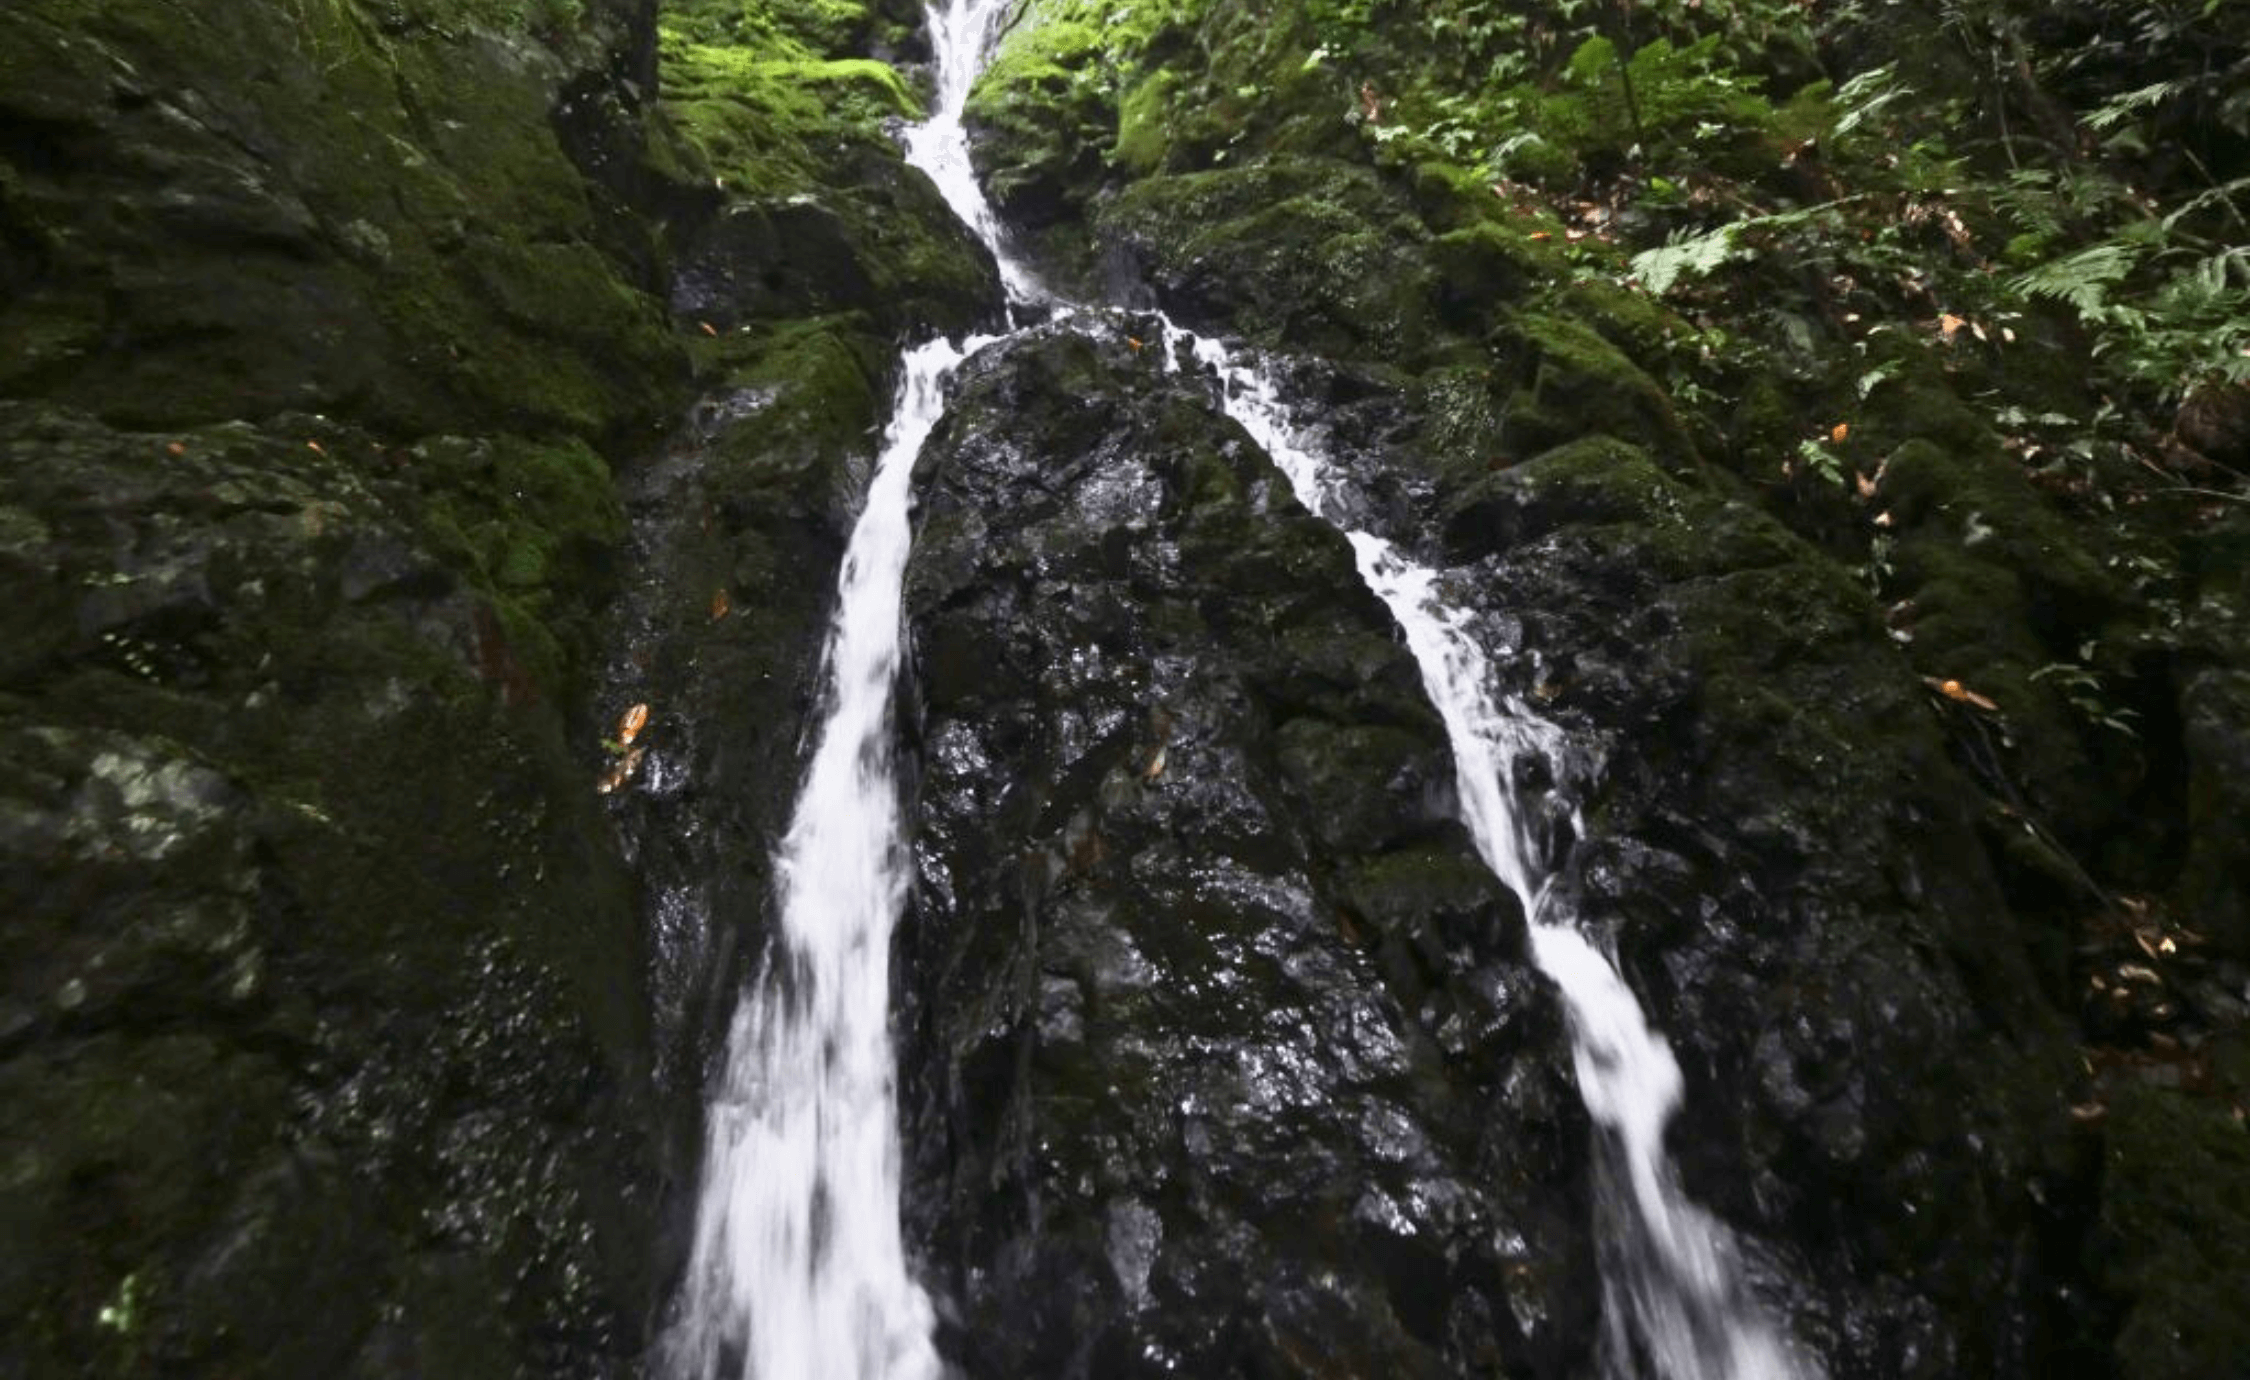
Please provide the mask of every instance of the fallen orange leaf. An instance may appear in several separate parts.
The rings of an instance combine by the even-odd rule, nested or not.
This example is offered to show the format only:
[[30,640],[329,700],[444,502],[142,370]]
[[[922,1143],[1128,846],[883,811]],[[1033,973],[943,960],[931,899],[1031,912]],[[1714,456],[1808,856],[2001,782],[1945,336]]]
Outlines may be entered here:
[[710,608],[710,618],[715,621],[725,618],[731,610],[731,604],[726,590],[722,588],[716,591],[712,598]]
[[1948,313],[1944,313],[1938,318],[1942,339],[1950,344],[1963,326],[1968,324],[1965,319]]
[[319,454],[325,455],[325,449],[316,441],[308,441],[307,444],[308,449]]
[[1130,349],[1137,353],[1144,347],[1144,342],[1137,338],[1127,336],[1125,339]]
[[1838,423],[1831,429],[1830,438],[1833,443],[1841,443],[1846,439],[1849,433],[1849,425],[1845,423]]
[[175,458],[185,455],[186,448],[183,443],[175,441],[168,444],[165,448],[167,453]]
[[1866,475],[1855,472],[1854,477],[1855,486],[1859,497],[1863,500],[1871,499],[1877,491],[1877,485],[1875,481]]
[[1999,707],[1994,701],[1963,686],[1958,680],[1924,677],[1925,682],[1945,697],[1987,711],[1996,711]]
[[719,332],[709,322],[698,322],[700,328],[706,335],[715,337]]
[[617,729],[617,739],[622,744],[630,746],[645,728],[650,715],[649,705],[643,703],[637,703],[624,712],[619,721]]

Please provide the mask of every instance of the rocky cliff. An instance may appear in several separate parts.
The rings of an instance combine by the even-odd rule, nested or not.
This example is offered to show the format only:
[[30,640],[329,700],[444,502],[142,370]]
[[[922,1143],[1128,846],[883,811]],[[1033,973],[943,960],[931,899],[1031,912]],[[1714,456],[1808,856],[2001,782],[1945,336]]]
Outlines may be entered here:
[[[918,878],[895,964],[908,1234],[964,1375],[1587,1375],[1624,1357],[1600,1326],[1605,1168],[1574,1086],[1564,1013],[1459,826],[1445,737],[1380,603],[1146,308],[1274,352],[1289,401],[1345,473],[1349,516],[1440,567],[1507,681],[1583,748],[1548,781],[1562,889],[1607,943],[1681,1058],[1688,1098],[1670,1142],[1688,1191],[1740,1234],[1753,1283],[1832,1376],[2204,1376],[2238,1370],[2250,1263],[2250,838],[2240,829],[2250,765],[2249,408],[2193,349],[2229,342],[2225,254],[2211,301],[2153,297],[2250,166],[2228,85],[2250,40],[2230,16],[2154,5],[2128,34],[2100,6],[1642,6],[1595,25],[1574,6],[1435,0],[1029,0],[971,104],[979,168],[1026,254],[1092,311],[978,355],[920,465],[903,716]],[[819,691],[815,653],[901,343],[1000,321],[996,269],[894,142],[926,94],[918,14],[900,1],[20,0],[0,13],[0,974],[0,1369],[13,1375],[636,1375],[681,1268],[696,1133],[718,1030],[768,937],[772,863]],[[2098,236],[2095,134],[2134,130],[2166,149],[2147,181],[2169,248]]]

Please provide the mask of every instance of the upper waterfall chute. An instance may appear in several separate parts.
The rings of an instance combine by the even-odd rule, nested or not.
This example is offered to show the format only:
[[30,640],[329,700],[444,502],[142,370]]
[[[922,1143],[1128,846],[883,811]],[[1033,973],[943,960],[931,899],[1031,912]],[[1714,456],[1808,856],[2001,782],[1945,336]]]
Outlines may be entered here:
[[952,211],[993,254],[1011,306],[1052,303],[1053,295],[1009,248],[1000,221],[974,171],[963,119],[967,101],[977,78],[1001,34],[1011,0],[946,0],[928,10],[927,19],[937,67],[937,92],[930,118],[908,130],[906,141],[908,161],[929,175]]

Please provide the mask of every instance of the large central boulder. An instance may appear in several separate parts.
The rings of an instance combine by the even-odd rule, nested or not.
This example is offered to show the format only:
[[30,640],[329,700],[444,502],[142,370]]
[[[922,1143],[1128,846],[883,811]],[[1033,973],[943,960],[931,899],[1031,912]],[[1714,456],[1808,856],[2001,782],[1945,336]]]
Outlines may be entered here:
[[973,360],[923,461],[921,525],[907,593],[920,703],[918,889],[904,944],[909,1228],[932,1257],[950,1352],[972,1375],[1572,1373],[1594,1333],[1584,1139],[1557,1005],[1525,965],[1523,921],[1454,824],[1448,748],[1415,671],[1337,533],[1297,505],[1282,475],[1212,403],[1206,381],[1172,371],[1145,325],[1114,320],[1027,336]]

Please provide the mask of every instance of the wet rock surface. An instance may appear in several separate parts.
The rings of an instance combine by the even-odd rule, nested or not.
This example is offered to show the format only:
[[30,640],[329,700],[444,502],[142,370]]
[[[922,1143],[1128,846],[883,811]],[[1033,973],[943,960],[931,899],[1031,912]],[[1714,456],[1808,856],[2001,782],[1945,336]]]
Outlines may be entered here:
[[1026,337],[971,361],[919,474],[920,528],[907,590],[918,708],[917,894],[901,940],[909,1235],[925,1243],[949,1351],[971,1375],[1217,1373],[1572,1374],[1585,1363],[1596,1293],[1585,1234],[1584,1119],[1572,1092],[1558,1008],[1524,963],[1522,920],[1451,821],[1449,753],[1415,671],[1336,533],[1296,505],[1281,474],[1126,322]]
[[564,747],[624,524],[601,447],[639,443],[685,382],[688,358],[663,318],[653,223],[620,200],[641,184],[652,8],[604,1],[539,20],[527,6],[41,4],[0,13],[0,586],[0,1093],[11,1110],[0,1136],[0,1372],[31,1377],[101,1374],[604,1376],[632,1368],[657,1290],[652,1233],[669,1124],[653,1093],[642,944],[629,883],[592,801],[592,770]]
[[1865,592],[1740,498],[1666,476],[1641,449],[1596,435],[1527,461],[1455,495],[1447,531],[1459,589],[1491,611],[1506,640],[1537,650],[1519,672],[1526,696],[1601,746],[1601,767],[1580,784],[1588,821],[1563,883],[1588,921],[1610,934],[1688,1074],[1687,1108],[1671,1139],[1691,1192],[1776,1250],[1803,1294],[1783,1306],[1837,1376],[2045,1372],[2066,1359],[2087,1283],[2050,1237],[2068,1240],[2092,1177],[2063,1112],[2074,1063],[2063,1023],[2046,1003],[1976,834],[1976,791],[1946,754],[1945,703],[1888,654]]
[[637,933],[623,874],[608,858],[527,629],[492,595],[455,573],[372,441],[339,428],[276,434],[238,425],[167,434],[128,433],[40,405],[0,404],[0,503],[30,540],[7,557],[10,616],[0,751],[0,893],[11,916],[0,960],[0,1085],[8,1104],[0,1210],[8,1236],[0,1367],[25,1376],[77,1374],[96,1364],[126,1373],[605,1375],[633,1354],[652,1282],[641,1219],[653,1206],[655,1152]]

